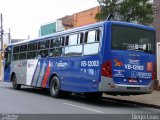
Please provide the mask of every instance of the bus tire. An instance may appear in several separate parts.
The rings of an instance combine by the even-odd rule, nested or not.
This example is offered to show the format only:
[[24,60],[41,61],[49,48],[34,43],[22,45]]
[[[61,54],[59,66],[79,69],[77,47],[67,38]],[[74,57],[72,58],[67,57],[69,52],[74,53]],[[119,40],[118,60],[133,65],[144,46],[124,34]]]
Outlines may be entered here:
[[94,93],[90,92],[92,93],[85,93],[85,98],[88,100],[93,100],[91,101],[99,100],[102,96],[103,93],[99,92],[92,92]]
[[18,90],[20,90],[21,86],[21,84],[17,84],[17,79],[15,75],[12,77],[12,85],[13,89]]
[[58,98],[60,98],[62,95],[62,91],[60,91],[60,82],[57,76],[55,76],[51,79],[50,88],[50,93],[51,97]]

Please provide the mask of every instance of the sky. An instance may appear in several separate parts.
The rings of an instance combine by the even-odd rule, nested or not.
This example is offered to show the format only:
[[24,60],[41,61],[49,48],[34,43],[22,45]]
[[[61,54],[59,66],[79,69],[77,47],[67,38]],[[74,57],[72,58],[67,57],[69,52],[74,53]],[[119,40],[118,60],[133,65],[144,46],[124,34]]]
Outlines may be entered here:
[[8,32],[10,27],[11,33],[11,38],[14,39],[27,39],[29,35],[31,39],[32,38],[37,38],[39,35],[38,30],[39,32],[40,25],[53,21],[54,21],[59,18],[63,17],[67,15],[71,15],[77,12],[79,12],[93,7],[98,6],[98,4],[97,0],[0,0],[0,13],[4,14],[3,15],[3,28],[5,32]]

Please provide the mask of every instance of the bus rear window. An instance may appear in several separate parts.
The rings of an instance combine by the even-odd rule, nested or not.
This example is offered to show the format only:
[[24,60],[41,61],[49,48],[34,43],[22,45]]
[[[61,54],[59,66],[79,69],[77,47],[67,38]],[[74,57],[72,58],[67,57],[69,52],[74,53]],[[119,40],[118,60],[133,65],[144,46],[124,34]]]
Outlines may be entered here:
[[141,51],[149,53],[155,53],[155,48],[154,33],[155,32],[139,28],[125,26],[119,25],[113,25],[112,28],[112,46],[111,48],[115,50],[130,50]]

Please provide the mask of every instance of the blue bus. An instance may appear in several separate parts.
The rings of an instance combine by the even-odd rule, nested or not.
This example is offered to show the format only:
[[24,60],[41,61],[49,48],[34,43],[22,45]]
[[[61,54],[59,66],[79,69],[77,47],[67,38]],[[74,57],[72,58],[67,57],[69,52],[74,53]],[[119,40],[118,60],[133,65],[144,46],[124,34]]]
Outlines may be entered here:
[[5,82],[12,82],[13,88],[16,89],[20,89],[22,85],[32,86],[33,87],[48,88],[52,97],[59,97],[64,95],[69,92],[74,93],[82,93],[89,98],[97,98],[101,97],[103,93],[118,95],[146,94],[152,92],[154,80],[156,76],[156,71],[155,40],[155,30],[150,27],[131,23],[115,21],[105,21],[90,25],[56,33],[35,39],[23,41],[8,45],[8,46],[5,50],[5,56],[4,79]]

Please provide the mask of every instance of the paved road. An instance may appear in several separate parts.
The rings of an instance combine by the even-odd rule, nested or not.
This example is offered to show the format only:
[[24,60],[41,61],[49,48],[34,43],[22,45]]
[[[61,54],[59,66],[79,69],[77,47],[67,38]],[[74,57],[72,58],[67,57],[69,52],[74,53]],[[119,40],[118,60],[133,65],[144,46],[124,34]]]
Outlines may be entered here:
[[128,103],[124,103],[108,99],[103,98],[99,101],[95,102],[86,100],[82,97],[78,96],[71,96],[65,99],[59,99],[51,98],[48,92],[44,90],[27,87],[22,87],[22,89],[20,90],[13,90],[10,83],[1,83],[0,81],[0,113],[27,114],[133,114],[154,113],[152,114],[160,113],[160,110],[131,104]]

